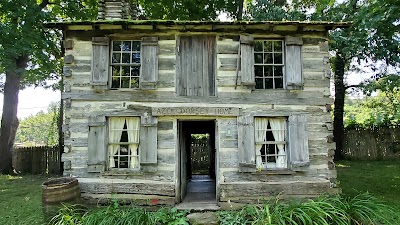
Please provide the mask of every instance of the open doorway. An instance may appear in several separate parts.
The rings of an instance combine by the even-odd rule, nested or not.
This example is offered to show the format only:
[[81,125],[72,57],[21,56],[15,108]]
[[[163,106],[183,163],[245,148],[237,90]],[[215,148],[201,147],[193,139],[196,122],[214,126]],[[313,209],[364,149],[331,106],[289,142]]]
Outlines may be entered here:
[[184,203],[209,202],[216,202],[215,162],[215,120],[210,121],[179,121],[180,174],[180,201]]

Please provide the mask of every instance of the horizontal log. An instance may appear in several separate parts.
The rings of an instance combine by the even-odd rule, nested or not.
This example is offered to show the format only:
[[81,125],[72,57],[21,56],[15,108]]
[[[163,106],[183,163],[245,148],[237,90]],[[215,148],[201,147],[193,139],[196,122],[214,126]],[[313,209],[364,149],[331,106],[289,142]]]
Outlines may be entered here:
[[166,182],[143,180],[134,180],[112,179],[105,179],[97,178],[99,179],[87,178],[78,178],[80,188],[81,192],[97,194],[107,194],[111,193],[116,194],[141,194],[150,195],[171,196],[175,196],[175,184],[172,182]]
[[70,98],[75,100],[102,101],[115,101],[115,99],[122,101],[149,102],[172,103],[191,103],[195,102],[202,103],[244,104],[242,103],[251,104],[266,104],[289,105],[299,105],[320,106],[324,106],[333,102],[331,98],[298,98],[298,94],[294,94],[288,90],[264,90],[251,93],[231,92],[226,92],[218,93],[218,98],[212,96],[210,97],[186,96],[176,96],[175,92],[167,92],[167,91],[160,93],[153,91],[135,90],[124,92],[113,90],[106,90],[102,93],[95,93],[94,91],[88,92],[78,92],[62,93],[62,98],[65,99]]
[[95,194],[83,193],[82,192],[81,197],[85,203],[94,204],[98,205],[99,204],[111,204],[113,200],[117,199],[119,201],[122,203],[128,204],[143,205],[167,205],[171,206],[175,204],[175,197],[169,197],[158,195],[150,195],[128,194]]
[[309,181],[289,181],[273,182],[243,182],[221,183],[219,187],[221,192],[220,197],[220,201],[227,201],[232,198],[241,199],[254,198],[262,200],[263,198],[274,197],[284,195],[290,195],[294,196],[299,195],[316,195],[328,192],[330,188],[330,182],[327,180],[318,180],[314,179]]

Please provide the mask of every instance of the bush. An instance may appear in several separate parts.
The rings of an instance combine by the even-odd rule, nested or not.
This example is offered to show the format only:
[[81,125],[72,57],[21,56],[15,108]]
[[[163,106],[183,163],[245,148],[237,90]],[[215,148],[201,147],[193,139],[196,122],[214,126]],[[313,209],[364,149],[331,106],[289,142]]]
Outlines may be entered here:
[[393,216],[394,210],[379,201],[368,193],[363,193],[351,198],[347,198],[339,196],[323,196],[313,200],[285,202],[276,201],[261,205],[249,205],[239,210],[231,211],[222,211],[217,214],[221,225],[249,224],[260,225],[310,225],[314,224],[323,225],[359,225],[363,224],[367,225],[378,224],[400,224]]
[[180,212],[175,208],[162,208],[157,211],[153,212],[134,206],[120,206],[117,200],[113,200],[111,205],[104,207],[99,207],[94,209],[88,210],[83,206],[79,205],[70,205],[64,204],[62,208],[58,211],[57,215],[52,218],[49,224],[54,225],[107,225],[111,224],[116,225],[160,225],[164,224],[169,225],[186,225],[188,224],[186,216],[187,212],[186,211]]

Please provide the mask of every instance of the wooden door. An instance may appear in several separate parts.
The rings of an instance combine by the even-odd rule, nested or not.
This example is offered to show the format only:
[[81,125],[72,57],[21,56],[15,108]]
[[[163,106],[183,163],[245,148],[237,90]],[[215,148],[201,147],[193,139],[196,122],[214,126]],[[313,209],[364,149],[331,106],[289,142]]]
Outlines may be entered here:
[[176,79],[177,77],[176,87],[177,95],[184,96],[215,96],[215,79],[216,57],[216,40],[215,36],[182,36],[177,40],[177,44]]
[[183,122],[179,122],[179,128],[178,126],[179,132],[179,139],[180,163],[180,200],[181,202],[184,198],[187,192],[187,156],[186,141],[187,143],[186,136],[187,136],[183,128]]

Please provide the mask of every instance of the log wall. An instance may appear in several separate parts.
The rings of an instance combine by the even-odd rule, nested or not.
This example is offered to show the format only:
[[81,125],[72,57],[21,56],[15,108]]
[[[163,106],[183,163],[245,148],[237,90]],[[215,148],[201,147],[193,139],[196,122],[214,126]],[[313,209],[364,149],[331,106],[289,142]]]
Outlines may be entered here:
[[[176,96],[176,44],[175,35],[160,34],[158,44],[159,48],[158,63],[158,79],[156,90],[94,90],[90,84],[91,70],[92,43],[86,35],[79,36],[76,31],[66,35],[66,41],[73,42],[73,47],[66,50],[66,55],[73,55],[73,60],[66,62],[64,69],[65,78],[64,80],[65,90],[62,97],[65,102],[65,123],[63,128],[65,136],[65,147],[62,159],[64,163],[64,175],[80,177],[81,189],[87,198],[107,198],[114,194],[123,198],[136,199],[144,204],[149,199],[160,199],[161,204],[173,204],[176,199],[176,192],[179,175],[177,170],[178,166],[177,125],[178,120],[203,119],[216,120],[218,125],[217,142],[217,185],[219,189],[219,202],[246,202],[269,198],[279,194],[287,196],[311,197],[323,192],[334,192],[336,185],[336,172],[333,161],[334,144],[332,140],[331,118],[327,106],[333,103],[329,91],[330,78],[327,43],[319,38],[307,38],[302,48],[304,85],[303,90],[253,90],[241,85],[241,77],[237,76],[238,54],[239,42],[230,37],[217,36],[216,96]],[[310,158],[310,165],[302,171],[289,174],[239,173],[237,116],[159,116],[157,127],[157,170],[153,172],[140,172],[120,174],[108,172],[92,174],[87,172],[88,150],[88,119],[90,115],[123,116],[140,116],[146,113],[151,114],[154,107],[232,107],[240,109],[240,115],[268,116],[288,116],[294,113],[302,113],[308,116],[308,142]],[[136,37],[143,34],[125,34],[121,37]],[[117,37],[116,33],[110,37]]]

